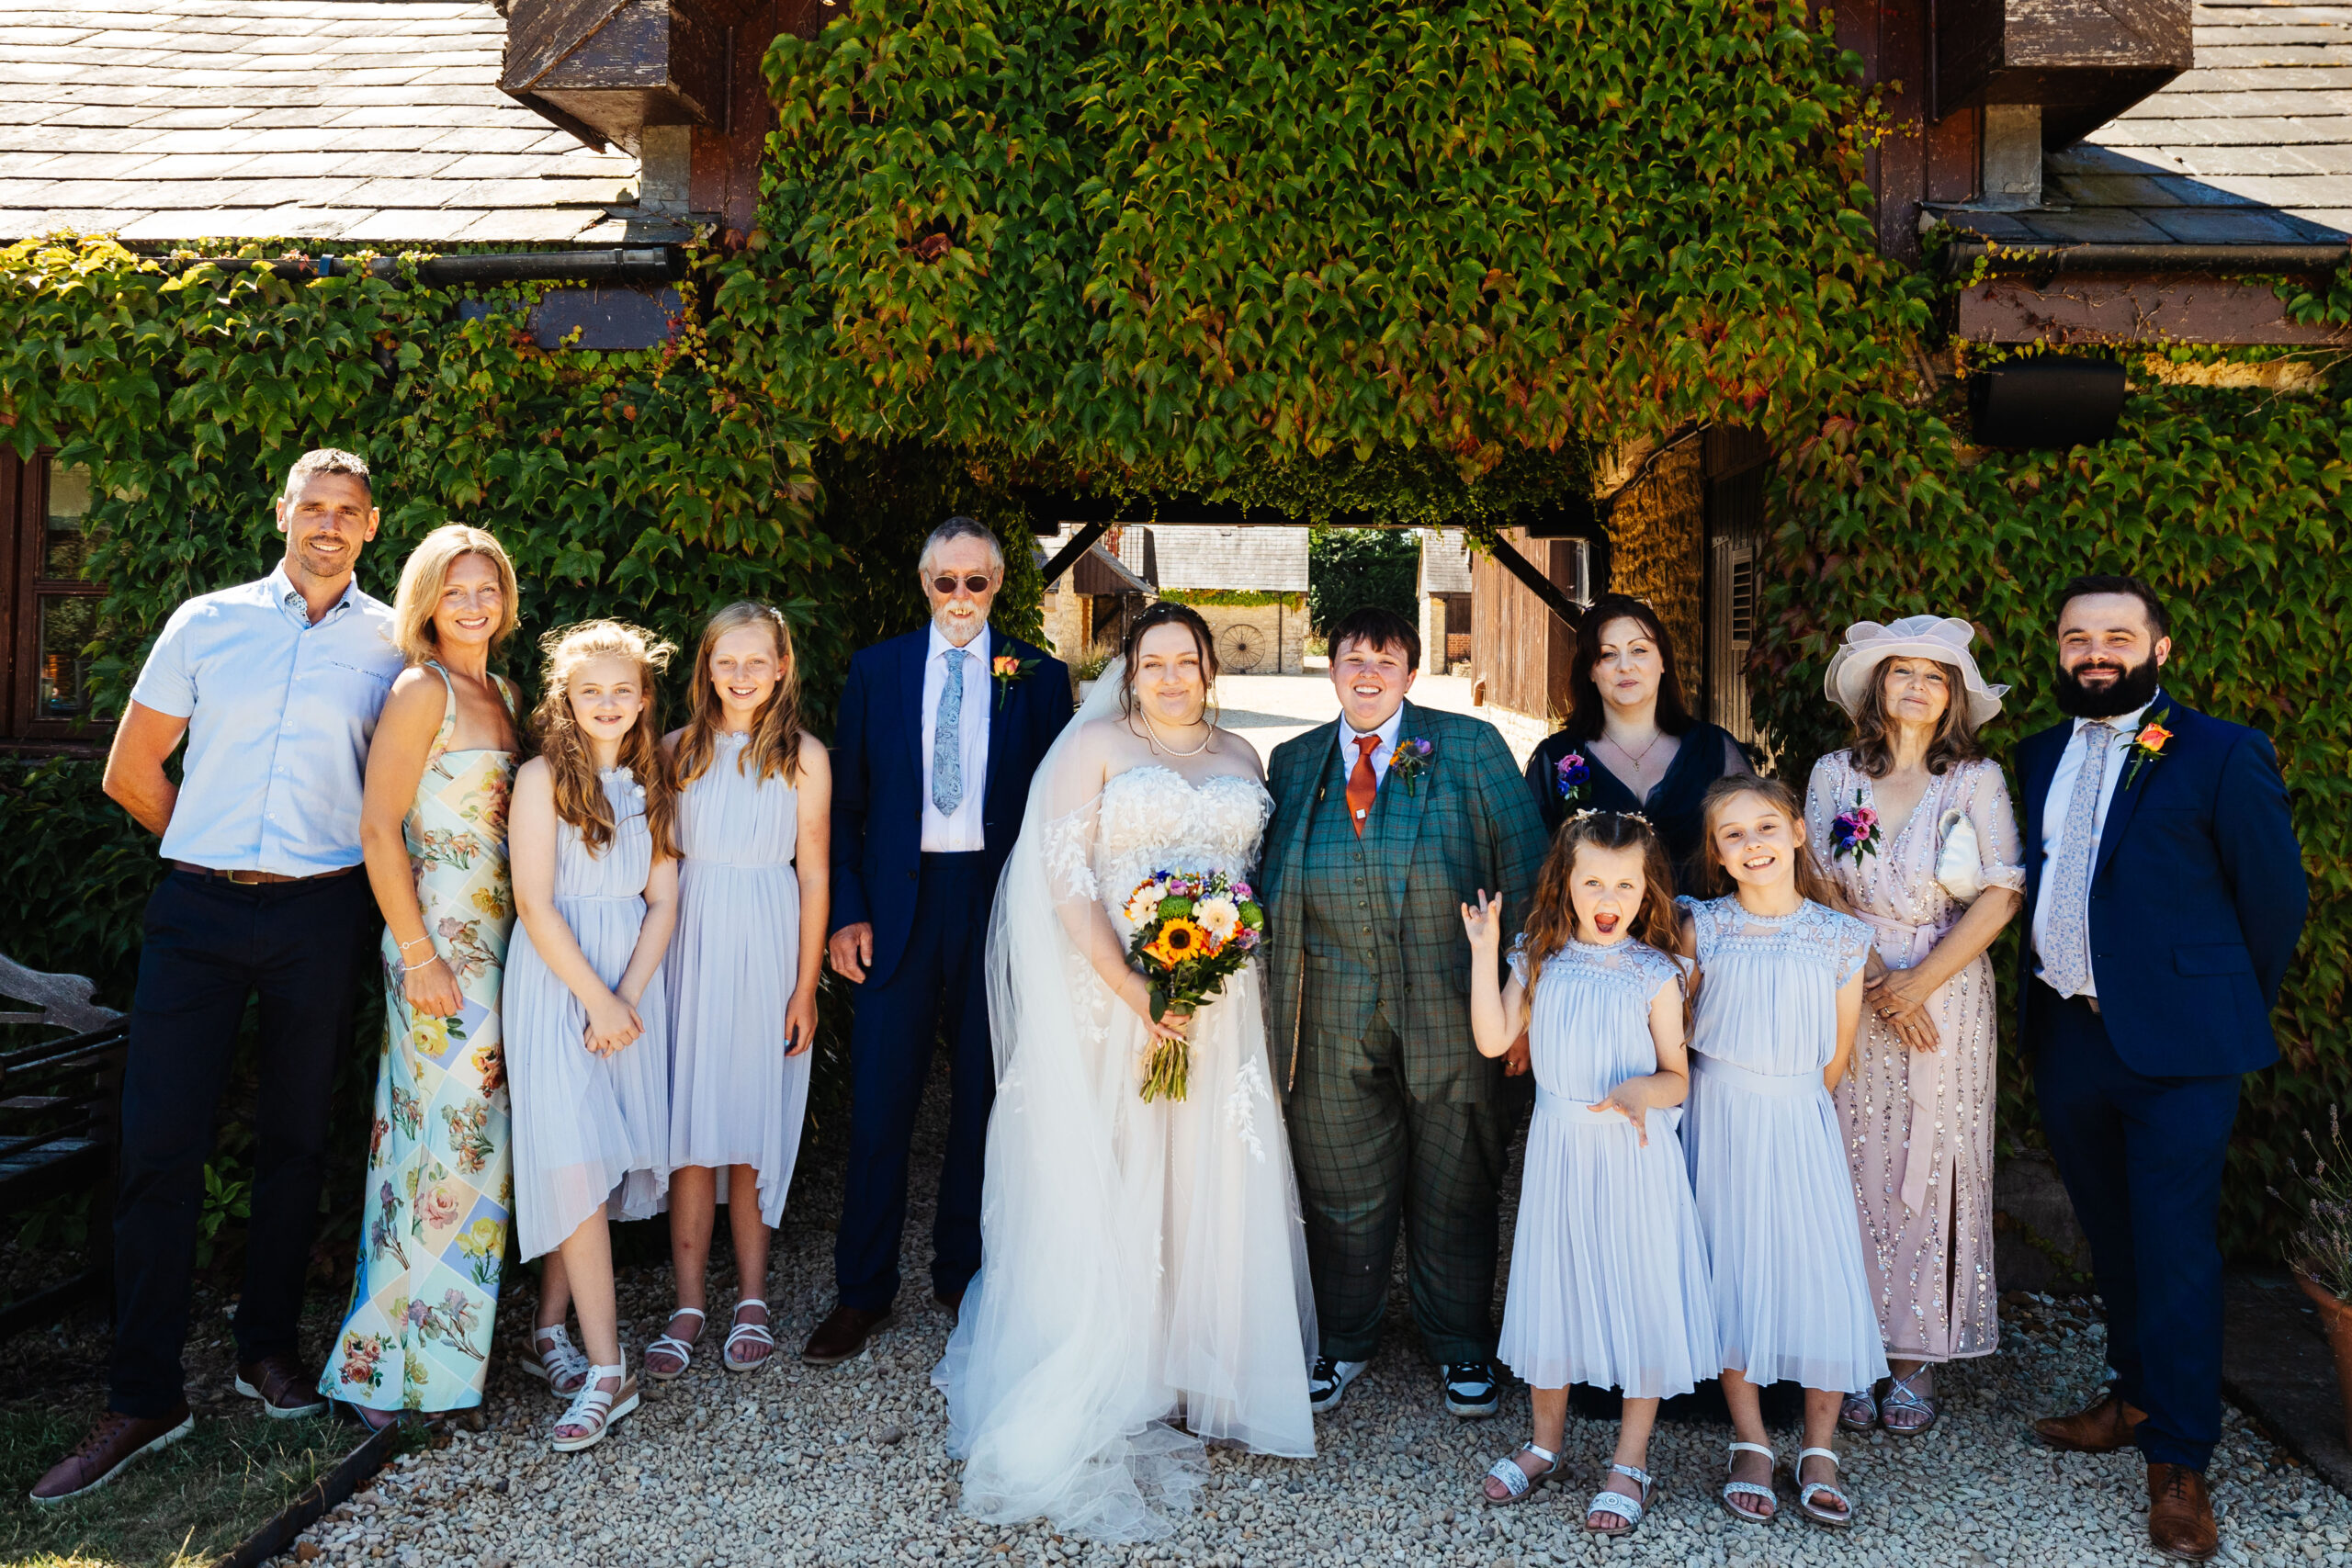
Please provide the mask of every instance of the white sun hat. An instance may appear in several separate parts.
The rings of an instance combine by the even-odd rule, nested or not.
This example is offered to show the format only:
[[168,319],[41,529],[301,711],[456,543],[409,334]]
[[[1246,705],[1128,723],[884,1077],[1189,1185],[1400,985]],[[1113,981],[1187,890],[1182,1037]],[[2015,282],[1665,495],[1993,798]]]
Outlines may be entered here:
[[1969,649],[1974,631],[1970,622],[1960,618],[1914,615],[1887,625],[1872,621],[1856,622],[1846,629],[1843,643],[1831,658],[1825,679],[1826,694],[1851,716],[1857,714],[1872,674],[1881,663],[1891,658],[1925,658],[1960,669],[1965,684],[1972,727],[1982,728],[1999,713],[2007,686],[1986,684]]

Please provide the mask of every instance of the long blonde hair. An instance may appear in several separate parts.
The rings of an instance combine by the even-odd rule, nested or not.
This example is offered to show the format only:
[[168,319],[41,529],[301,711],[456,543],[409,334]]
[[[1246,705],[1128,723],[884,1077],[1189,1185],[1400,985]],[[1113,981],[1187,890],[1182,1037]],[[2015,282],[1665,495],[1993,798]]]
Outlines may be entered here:
[[647,706],[621,740],[618,759],[643,789],[645,817],[656,858],[673,856],[674,793],[661,754],[657,676],[677,649],[643,628],[604,618],[556,629],[542,638],[543,665],[542,694],[531,723],[538,754],[548,764],[559,818],[575,827],[590,852],[601,853],[614,840],[616,826],[589,745],[579,728],[568,691],[569,679],[587,661],[616,657],[637,666]]
[[725,716],[713,684],[709,664],[719,640],[730,632],[752,626],[765,627],[773,635],[780,666],[776,687],[752,717],[750,744],[736,763],[740,772],[748,772],[755,756],[757,779],[782,777],[787,784],[797,785],[799,774],[800,711],[797,660],[787,623],[777,609],[761,603],[741,600],[716,612],[705,626],[697,645],[688,701],[689,717],[674,751],[674,784],[682,789],[707,771],[713,760]]
[[516,573],[504,549],[488,531],[453,522],[431,530],[405,558],[394,600],[395,642],[409,665],[419,665],[435,657],[439,650],[433,618],[451,570],[465,555],[481,555],[492,564],[500,579],[503,599],[501,619],[492,632],[490,652],[494,656],[516,627],[519,610]]

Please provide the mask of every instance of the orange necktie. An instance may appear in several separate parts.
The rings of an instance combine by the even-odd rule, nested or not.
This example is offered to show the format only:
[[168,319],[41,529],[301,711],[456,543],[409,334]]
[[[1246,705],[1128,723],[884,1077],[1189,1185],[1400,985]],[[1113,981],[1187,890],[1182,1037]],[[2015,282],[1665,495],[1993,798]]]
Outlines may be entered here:
[[1353,741],[1359,749],[1359,757],[1351,773],[1347,785],[1346,797],[1355,832],[1361,838],[1376,795],[1377,779],[1371,761],[1373,750],[1379,744],[1379,735],[1357,736]]

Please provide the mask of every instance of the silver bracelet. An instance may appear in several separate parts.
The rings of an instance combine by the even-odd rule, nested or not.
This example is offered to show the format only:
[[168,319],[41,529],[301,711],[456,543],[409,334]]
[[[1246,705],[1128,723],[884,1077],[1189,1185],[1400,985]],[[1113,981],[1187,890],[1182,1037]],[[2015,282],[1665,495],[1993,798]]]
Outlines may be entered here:
[[421,936],[417,938],[397,943],[399,951],[404,955],[407,947],[421,944],[430,944],[431,940],[430,936]]
[[417,964],[403,964],[403,973],[414,973],[438,961],[438,953],[435,953]]

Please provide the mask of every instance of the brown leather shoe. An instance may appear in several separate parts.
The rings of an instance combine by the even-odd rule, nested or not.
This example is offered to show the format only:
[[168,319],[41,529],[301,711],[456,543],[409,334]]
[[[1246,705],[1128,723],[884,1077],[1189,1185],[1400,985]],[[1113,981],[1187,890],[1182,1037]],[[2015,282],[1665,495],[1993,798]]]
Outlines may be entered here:
[[2124,1403],[2109,1390],[2090,1406],[2073,1415],[2038,1419],[2032,1426],[2046,1445],[2064,1451],[2102,1453],[2117,1451],[2135,1445],[2135,1427],[2146,1418],[2145,1413]]
[[2147,1466],[2147,1482],[2151,1503],[2148,1524],[2151,1547],[2165,1557],[2199,1563],[2212,1558],[2218,1551],[2218,1531],[2207,1486],[2202,1472],[2179,1465],[2154,1461]]
[[817,1326],[801,1351],[801,1360],[814,1366],[831,1366],[848,1359],[862,1350],[870,1337],[891,1318],[888,1310],[876,1313],[844,1305],[839,1305]]
[[32,1503],[44,1506],[59,1504],[103,1486],[125,1467],[141,1456],[170,1445],[193,1430],[193,1419],[185,1402],[159,1418],[141,1418],[109,1411],[102,1416],[77,1447],[41,1478],[28,1495]]
[[238,1366],[233,1383],[236,1393],[260,1401],[265,1415],[272,1418],[288,1419],[323,1413],[328,1408],[326,1399],[317,1392],[317,1380],[292,1356],[275,1355]]

